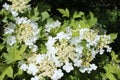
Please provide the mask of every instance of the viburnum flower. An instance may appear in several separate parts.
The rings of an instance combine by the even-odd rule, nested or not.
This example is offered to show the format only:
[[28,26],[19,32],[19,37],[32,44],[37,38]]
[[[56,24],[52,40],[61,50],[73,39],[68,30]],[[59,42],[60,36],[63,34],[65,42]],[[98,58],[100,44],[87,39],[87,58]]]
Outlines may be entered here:
[[61,26],[61,21],[60,23],[57,19],[55,22],[48,22],[45,26],[45,30],[46,32],[50,32],[51,29],[54,29]]
[[68,62],[67,61],[63,67],[63,71],[64,70],[68,73],[75,68],[72,66],[72,63]]
[[31,80],[39,80],[39,77],[37,76],[33,77],[32,76]]
[[21,13],[22,13],[31,7],[30,6],[29,4],[28,4],[30,0],[7,0],[9,1],[13,4],[10,5],[6,3],[3,5],[4,8],[12,13],[13,16],[18,16],[19,11]]
[[61,69],[57,69],[59,70],[55,70],[53,76],[50,78],[53,80],[58,80],[62,77],[63,77],[64,74],[63,73]]
[[[10,22],[6,28],[5,29],[5,34],[11,35],[15,37],[14,38],[12,37],[11,36],[10,40],[8,38],[7,43],[10,45],[12,45],[16,42],[22,43],[22,42],[26,44],[28,46],[30,47],[28,48],[31,48],[33,52],[37,50],[39,48],[33,43],[35,43],[39,36],[39,33],[38,24],[30,20],[25,17],[17,17],[15,23]],[[13,43],[9,42],[9,41],[13,41],[11,42]]]
[[8,36],[7,38],[7,42],[11,47],[15,42],[16,44],[16,41],[15,36]]
[[28,66],[27,74],[28,73],[34,75],[36,75],[38,71],[39,71],[37,67],[34,63],[30,63]]

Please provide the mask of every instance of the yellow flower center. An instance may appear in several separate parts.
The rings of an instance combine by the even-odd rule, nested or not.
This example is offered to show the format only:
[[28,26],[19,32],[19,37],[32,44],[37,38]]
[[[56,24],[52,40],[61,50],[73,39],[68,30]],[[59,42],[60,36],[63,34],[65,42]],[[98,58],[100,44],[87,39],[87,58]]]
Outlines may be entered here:
[[25,11],[26,8],[27,10],[28,4],[27,6],[28,2],[27,0],[10,0],[8,1],[12,2],[11,8],[15,10],[16,11],[21,12]]
[[22,24],[18,25],[18,27],[15,31],[17,40],[20,42],[23,41],[24,42],[30,38],[33,34],[33,30],[30,24]]
[[65,62],[69,62],[69,59],[73,60],[75,56],[75,49],[73,45],[68,43],[68,41],[63,39],[59,42],[61,43],[56,44],[57,54],[56,52],[58,59],[59,57],[59,60],[65,63]]

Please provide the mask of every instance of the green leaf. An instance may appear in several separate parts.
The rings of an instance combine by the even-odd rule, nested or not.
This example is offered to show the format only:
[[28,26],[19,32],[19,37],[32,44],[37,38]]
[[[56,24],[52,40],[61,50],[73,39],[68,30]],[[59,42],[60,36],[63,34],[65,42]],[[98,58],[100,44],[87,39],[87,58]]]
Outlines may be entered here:
[[38,7],[34,8],[34,16],[38,16],[39,14]]
[[18,67],[18,71],[15,75],[14,73],[14,78],[17,76],[22,74],[24,72],[19,68]]
[[8,64],[18,61],[16,60],[21,60],[23,58],[21,56],[24,52],[27,46],[26,45],[22,45],[22,46],[18,51],[18,47],[17,44],[13,45],[12,47],[8,47],[7,49],[8,53],[4,53],[3,56],[5,57],[7,65]]
[[4,45],[0,43],[0,49],[1,51],[4,47]]
[[96,19],[91,11],[89,15],[90,17],[91,18],[87,21],[90,27],[91,25],[91,27],[94,26],[97,22],[97,17]]
[[3,72],[9,65],[8,64],[0,63],[0,73],[4,73]]
[[73,13],[73,18],[80,18],[85,14],[83,12],[79,12],[79,14],[76,10],[74,14]]
[[65,11],[64,9],[57,9],[63,16],[64,17],[69,17],[69,11],[66,7]]
[[11,78],[13,78],[13,70],[11,66],[9,66],[9,68],[8,66],[0,76],[0,80],[3,80],[6,75]]
[[117,56],[113,50],[111,54],[112,60],[115,60],[116,61],[118,57],[118,54]]
[[107,77],[111,80],[119,80],[113,75],[116,74],[120,80],[120,68],[118,68],[118,65],[108,64],[104,66],[104,68],[106,72],[106,77]]
[[32,16],[31,19],[32,20],[34,21],[38,21],[40,18],[41,17]]
[[49,18],[50,14],[49,16],[48,12],[44,11],[46,12],[43,12],[41,13],[42,17],[42,21],[43,21],[48,18]]
[[113,40],[117,38],[117,33],[112,33],[110,34],[109,34],[112,42],[115,41]]
[[79,21],[81,27],[84,28],[89,28],[91,27],[87,24],[85,19],[81,20],[80,19],[80,23]]

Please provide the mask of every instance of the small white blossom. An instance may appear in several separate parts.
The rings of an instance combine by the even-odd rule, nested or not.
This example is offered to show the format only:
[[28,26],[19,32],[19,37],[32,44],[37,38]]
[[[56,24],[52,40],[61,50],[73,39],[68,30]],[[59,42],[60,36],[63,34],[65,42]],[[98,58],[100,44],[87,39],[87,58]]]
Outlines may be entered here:
[[26,71],[28,67],[25,63],[24,63],[20,65],[20,69],[23,69],[21,70]]
[[5,32],[3,33],[8,34],[12,34],[13,33],[16,26],[14,23],[10,22],[8,26],[9,27],[5,27]]
[[34,45],[30,45],[29,48],[33,51],[31,52],[36,52],[38,50],[38,46]]
[[34,75],[36,75],[37,71],[38,73],[38,68],[37,67],[34,63],[30,63],[28,66],[27,74],[28,73]]
[[37,76],[35,76],[30,79],[32,80],[39,80],[39,77]]
[[111,52],[112,48],[108,46],[107,47],[107,52]]
[[79,70],[80,72],[85,73],[85,71],[89,70],[88,69],[88,68],[81,67]]
[[48,40],[46,44],[46,46],[53,46],[56,41],[55,38],[52,38],[51,35],[48,39]]
[[98,67],[94,64],[92,64],[89,66],[93,69],[91,70],[96,70],[97,68]]
[[80,67],[82,62],[82,60],[74,59],[73,63],[74,61],[74,66]]
[[61,69],[57,69],[59,70],[55,70],[53,76],[50,78],[53,80],[58,80],[64,75]]
[[15,36],[8,36],[7,38],[7,42],[11,47],[15,42],[16,44],[16,40]]
[[3,6],[6,10],[9,10],[9,6],[10,7],[7,3],[4,3]]
[[14,17],[18,16],[18,13],[15,11],[11,11],[11,12]]
[[64,32],[60,32],[58,33],[57,34],[56,39],[62,40],[60,39],[66,38],[65,33]]
[[50,32],[50,30],[55,28],[60,27],[61,23],[62,22],[59,22],[58,20],[52,23],[48,22],[45,26],[45,30],[46,32]]
[[39,54],[39,56],[38,54],[36,58],[35,61],[36,59],[36,64],[39,64],[43,59],[44,61],[45,55],[43,54]]
[[72,66],[72,63],[66,62],[64,66],[63,65],[63,70],[64,70],[68,73],[75,68]]
[[104,51],[103,49],[100,49],[100,53],[101,55],[105,52]]

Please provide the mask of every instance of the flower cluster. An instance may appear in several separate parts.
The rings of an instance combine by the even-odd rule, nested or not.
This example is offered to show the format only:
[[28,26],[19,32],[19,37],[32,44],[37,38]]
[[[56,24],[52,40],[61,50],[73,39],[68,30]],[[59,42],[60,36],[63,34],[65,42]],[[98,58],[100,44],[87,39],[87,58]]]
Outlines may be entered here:
[[[38,80],[44,77],[48,77],[52,79],[53,80],[59,80],[62,76],[63,78],[64,73],[62,72],[66,71],[66,73],[70,73],[76,67],[78,67],[80,72],[83,73],[88,72],[89,74],[92,70],[96,70],[97,68],[97,66],[93,63],[91,63],[94,59],[97,54],[103,54],[104,50],[105,47],[107,52],[111,52],[111,46],[110,48],[108,44],[110,44],[111,43],[110,38],[110,36],[104,35],[100,35],[95,31],[91,29],[85,28],[79,28],[79,30],[74,30],[74,31],[79,33],[78,35],[74,36],[73,35],[72,29],[69,27],[67,27],[65,32],[61,31],[57,33],[54,37],[50,35],[48,35],[48,40],[45,45],[47,50],[46,54],[39,54],[33,53],[35,54],[28,54],[31,56],[26,57],[27,60],[24,60],[19,63],[20,68],[24,71],[25,71],[29,74],[31,74],[34,76],[30,79],[33,80]],[[54,25],[50,26],[48,24],[46,27],[46,30],[48,26],[50,28],[54,27]],[[48,32],[50,32],[49,30]]]
[[[72,12],[72,16],[68,14],[70,13],[68,9],[58,9],[58,10],[63,16],[62,18],[54,16],[53,14],[51,17],[51,11],[54,11],[48,8],[50,7],[46,7],[46,3],[44,6],[44,0],[41,4],[40,1],[39,1],[32,3],[35,0],[8,0],[3,4],[3,8],[0,14],[2,14],[3,18],[2,19],[1,24],[4,28],[4,32],[2,37],[3,43],[0,43],[0,52],[4,51],[4,52],[0,54],[1,55],[0,60],[3,60],[4,65],[2,65],[1,69],[6,69],[1,71],[0,72],[0,79],[3,80],[3,78],[8,79],[12,79],[14,75],[14,79],[32,80],[60,80],[66,78],[70,79],[74,78],[76,80],[78,75],[71,75],[74,74],[84,74],[82,73],[94,74],[94,70],[101,69],[105,69],[105,67],[102,68],[101,65],[97,65],[96,61],[96,56],[100,56],[106,52],[110,53],[112,49],[109,44],[116,38],[117,34],[111,34],[107,35],[100,31],[96,31],[96,27],[101,25],[95,23],[97,20],[91,12],[88,16],[81,12]],[[102,64],[102,66],[106,66],[107,63],[103,64],[102,60],[101,62],[97,64]],[[109,60],[113,58],[107,57],[106,61],[111,61]],[[17,65],[17,67],[14,73],[14,69]],[[23,77],[24,73],[29,76],[24,76]],[[115,60],[117,58],[116,54],[115,56]],[[40,5],[42,5],[42,10],[40,6]],[[64,20],[61,23],[60,20]],[[106,69],[106,75],[107,73],[107,69]],[[10,73],[12,75],[7,75]],[[30,3],[32,7],[30,7]],[[65,74],[70,74],[70,77],[69,75]],[[5,73],[8,72],[9,70],[9,73]],[[82,77],[79,78],[82,79]],[[98,76],[100,75],[95,75]]]
[[5,33],[7,36],[7,42],[11,47],[14,43],[18,42],[21,43],[25,43],[25,45],[29,46],[29,49],[30,47],[33,51],[33,52],[37,50],[37,46],[34,44],[38,38],[39,37],[39,33],[38,24],[30,20],[25,17],[17,17],[15,23],[10,22],[8,25],[5,29]]
[[48,22],[45,26],[45,31],[49,33],[51,29],[54,29],[61,26],[61,21],[60,23],[57,19],[56,21],[52,23],[53,22]]
[[12,13],[13,16],[18,16],[19,11],[21,13],[22,13],[29,8],[30,8],[30,5],[28,5],[29,0],[7,0],[9,1],[13,4],[10,5],[6,3],[3,5],[4,8]]

